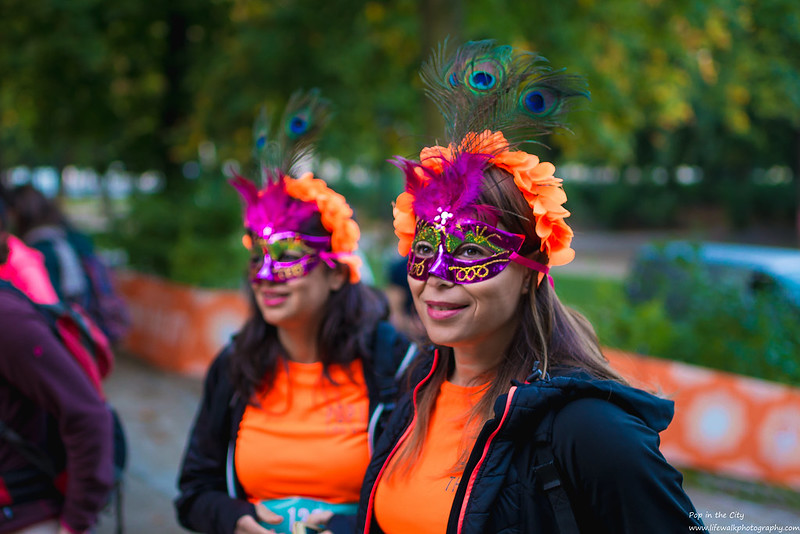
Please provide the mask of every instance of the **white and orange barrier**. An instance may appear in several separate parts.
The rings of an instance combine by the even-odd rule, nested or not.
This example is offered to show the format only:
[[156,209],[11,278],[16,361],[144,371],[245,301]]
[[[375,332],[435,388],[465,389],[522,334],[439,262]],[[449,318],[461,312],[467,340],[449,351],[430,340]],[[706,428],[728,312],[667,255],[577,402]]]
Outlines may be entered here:
[[228,341],[231,335],[240,329],[247,317],[248,305],[243,295],[237,291],[200,289],[167,281],[156,277],[130,272],[119,272],[115,283],[129,305],[132,318],[131,328],[124,341],[125,348],[160,368],[193,376],[203,376],[212,359]]
[[[635,385],[675,401],[676,415],[671,425],[662,435],[662,450],[668,459],[678,465],[800,489],[800,389],[667,360],[642,356],[609,349],[606,353],[613,365]],[[119,275],[118,284],[132,311],[133,325],[125,344],[131,352],[164,369],[194,376],[202,376],[215,355],[247,318],[248,306],[240,291],[204,290],[173,283],[154,277],[127,272]]]
[[615,368],[636,385],[674,401],[676,416],[667,430],[662,433],[661,449],[665,456],[676,464],[744,479],[762,481],[800,490],[800,389],[765,381],[677,362],[610,350],[605,351]]

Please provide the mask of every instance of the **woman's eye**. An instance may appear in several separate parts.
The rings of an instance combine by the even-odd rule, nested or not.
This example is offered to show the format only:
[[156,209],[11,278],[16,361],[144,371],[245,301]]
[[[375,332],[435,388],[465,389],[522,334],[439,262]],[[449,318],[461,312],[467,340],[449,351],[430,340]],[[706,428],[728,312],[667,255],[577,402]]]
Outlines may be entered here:
[[456,251],[455,256],[466,260],[478,260],[492,255],[485,248],[472,244],[466,244],[460,246]]
[[434,253],[434,248],[428,243],[423,241],[419,241],[414,246],[414,254],[419,257],[424,258],[428,258],[432,257]]
[[304,256],[298,252],[283,252],[277,260],[277,261],[282,262],[292,262],[300,260]]

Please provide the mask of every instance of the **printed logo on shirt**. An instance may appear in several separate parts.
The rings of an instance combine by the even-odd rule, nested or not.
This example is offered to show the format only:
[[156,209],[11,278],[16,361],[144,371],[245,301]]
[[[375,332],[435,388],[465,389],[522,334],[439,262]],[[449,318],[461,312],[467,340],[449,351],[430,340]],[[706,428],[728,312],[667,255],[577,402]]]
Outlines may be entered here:
[[355,405],[338,402],[329,404],[326,408],[326,421],[329,433],[334,434],[359,434],[366,431],[367,419],[367,408],[366,403],[362,403]]

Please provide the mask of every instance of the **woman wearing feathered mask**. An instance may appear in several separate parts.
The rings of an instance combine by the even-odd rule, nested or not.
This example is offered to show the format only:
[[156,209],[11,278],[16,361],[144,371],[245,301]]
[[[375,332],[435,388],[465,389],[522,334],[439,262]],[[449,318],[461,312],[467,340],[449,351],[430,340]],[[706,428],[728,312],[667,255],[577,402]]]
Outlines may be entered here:
[[367,533],[596,533],[684,532],[700,522],[681,486],[682,477],[659,452],[659,435],[672,419],[673,404],[631,387],[608,365],[589,321],[558,301],[549,270],[573,260],[572,231],[566,223],[565,194],[553,166],[517,147],[552,129],[573,100],[588,96],[581,78],[549,69],[542,57],[485,41],[465,44],[448,58],[442,50],[422,69],[427,88],[445,115],[449,145],[423,148],[419,161],[395,160],[406,176],[406,188],[393,208],[400,253],[408,256],[408,279],[417,310],[436,349],[415,390],[397,408],[369,466],[362,494],[359,523]]
[[313,509],[337,514],[330,525],[336,533],[352,531],[361,481],[369,460],[371,447],[397,391],[395,378],[416,352],[385,320],[389,311],[384,298],[360,281],[359,228],[344,197],[308,172],[296,178],[296,164],[308,153],[310,141],[324,123],[328,105],[315,91],[294,94],[273,136],[265,114],[256,122],[255,141],[263,188],[238,175],[231,182],[244,200],[245,245],[251,253],[248,274],[252,300],[250,319],[212,365],[208,373],[200,409],[190,435],[179,479],[180,494],[176,504],[181,525],[196,531],[217,534],[245,534],[286,533]]

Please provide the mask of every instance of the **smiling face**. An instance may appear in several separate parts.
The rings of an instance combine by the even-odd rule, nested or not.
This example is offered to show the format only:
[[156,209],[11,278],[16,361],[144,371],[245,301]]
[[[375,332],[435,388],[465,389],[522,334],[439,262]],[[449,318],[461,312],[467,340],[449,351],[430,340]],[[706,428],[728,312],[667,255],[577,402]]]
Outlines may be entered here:
[[341,288],[348,278],[346,270],[323,257],[330,245],[330,235],[326,233],[317,215],[305,221],[299,232],[289,231],[267,232],[261,231],[263,238],[252,232],[250,279],[257,306],[265,322],[282,329],[302,328],[315,335],[325,312],[325,307],[332,292]]
[[[426,278],[416,277],[410,272],[408,280],[416,308],[431,341],[440,345],[477,351],[484,351],[495,356],[504,349],[517,327],[520,296],[526,289],[531,271],[520,265],[506,260],[503,268],[477,282],[461,283],[430,266]],[[453,266],[487,265],[502,252],[490,242],[480,243],[476,239],[460,240],[451,253]],[[432,260],[435,256],[435,249],[426,241],[418,241],[417,255],[430,255]],[[409,270],[415,265],[410,260]]]
[[280,328],[286,329],[300,327],[307,328],[309,332],[315,332],[323,317],[326,305],[332,292],[341,288],[346,280],[346,272],[343,268],[332,269],[323,264],[317,264],[304,276],[291,279],[285,282],[278,282],[258,279],[251,282],[257,305],[265,322]]

